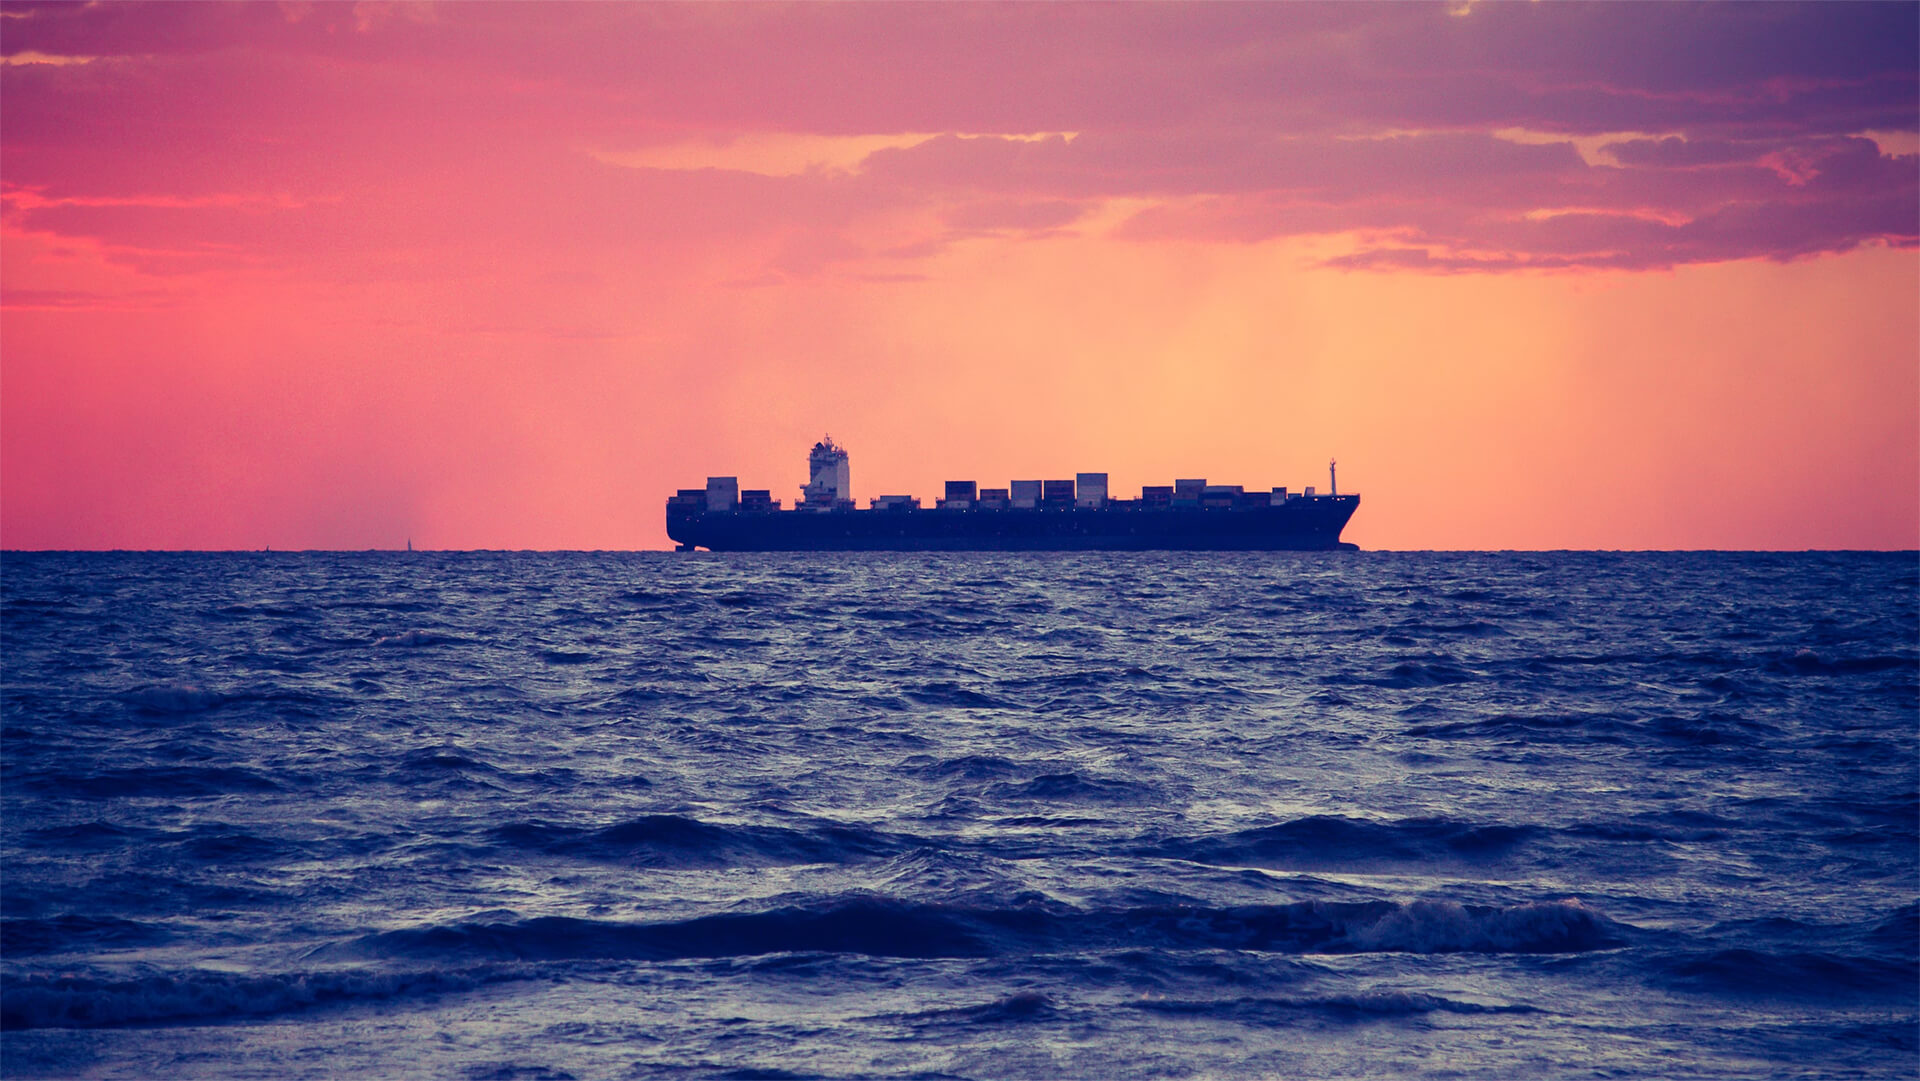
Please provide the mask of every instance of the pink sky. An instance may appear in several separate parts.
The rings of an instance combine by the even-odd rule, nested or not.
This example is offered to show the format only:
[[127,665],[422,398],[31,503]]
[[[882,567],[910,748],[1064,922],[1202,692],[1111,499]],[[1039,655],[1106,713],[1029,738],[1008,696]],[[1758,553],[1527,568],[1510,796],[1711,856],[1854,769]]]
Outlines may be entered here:
[[1186,475],[1251,486],[1324,484],[1327,458],[1365,499],[1345,538],[1370,548],[1914,548],[1920,526],[1920,6],[1881,5],[456,5],[0,4],[0,547],[22,548],[664,548],[663,498],[718,473],[794,498],[808,446],[826,431],[851,449],[856,497],[1105,469],[1118,495]]

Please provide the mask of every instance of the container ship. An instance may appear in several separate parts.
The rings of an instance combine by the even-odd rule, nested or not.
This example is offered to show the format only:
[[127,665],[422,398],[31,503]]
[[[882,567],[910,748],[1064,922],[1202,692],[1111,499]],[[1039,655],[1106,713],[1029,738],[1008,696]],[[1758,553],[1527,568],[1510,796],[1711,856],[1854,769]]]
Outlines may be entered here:
[[945,482],[944,496],[930,509],[908,495],[880,495],[859,510],[851,496],[849,453],[829,436],[813,446],[808,458],[809,478],[794,509],[783,509],[770,490],[740,490],[737,477],[709,477],[705,488],[681,489],[666,502],[666,530],[680,551],[999,551],[1030,550],[1356,550],[1339,535],[1360,504],[1358,494],[1338,495],[1333,463],[1329,463],[1329,491],[1247,490],[1238,485],[1209,484],[1205,479],[1179,479],[1169,486],[1146,486],[1138,499],[1109,499],[1106,473],[1079,473],[1072,479],[1012,480],[1007,488],[979,488],[973,480]]

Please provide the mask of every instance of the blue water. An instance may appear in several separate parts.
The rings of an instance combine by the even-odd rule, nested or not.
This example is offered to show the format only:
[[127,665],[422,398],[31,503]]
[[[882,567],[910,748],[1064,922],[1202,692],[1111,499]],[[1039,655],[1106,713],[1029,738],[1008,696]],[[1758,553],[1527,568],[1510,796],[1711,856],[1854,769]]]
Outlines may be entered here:
[[772,1077],[1913,1076],[1920,1071],[1920,563],[1913,554],[1190,554],[777,556],[369,553],[365,554],[7,554],[1,566],[4,730],[0,735],[0,1071],[9,1077]]

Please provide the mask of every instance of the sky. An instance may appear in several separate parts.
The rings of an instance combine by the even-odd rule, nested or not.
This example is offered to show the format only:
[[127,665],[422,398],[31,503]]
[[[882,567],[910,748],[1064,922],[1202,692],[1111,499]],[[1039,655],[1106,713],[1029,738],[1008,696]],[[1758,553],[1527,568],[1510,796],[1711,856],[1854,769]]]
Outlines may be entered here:
[[1916,548],[1920,525],[1920,4],[646,4],[0,4],[0,548],[665,548],[663,500],[716,474],[795,500],[811,443],[827,433],[850,450],[856,498],[1105,470],[1117,497],[1184,476],[1255,487],[1325,485],[1329,459],[1363,501],[1344,538],[1371,549]]

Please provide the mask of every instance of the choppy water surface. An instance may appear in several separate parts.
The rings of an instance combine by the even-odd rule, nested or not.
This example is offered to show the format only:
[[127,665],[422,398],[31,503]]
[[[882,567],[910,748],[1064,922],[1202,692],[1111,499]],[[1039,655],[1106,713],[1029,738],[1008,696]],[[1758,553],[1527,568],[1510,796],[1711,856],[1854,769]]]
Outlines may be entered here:
[[6,1075],[495,1077],[1910,1076],[1920,1069],[1916,557],[1912,555],[1282,554],[740,556],[428,554],[9,555],[4,558],[0,1068]]

